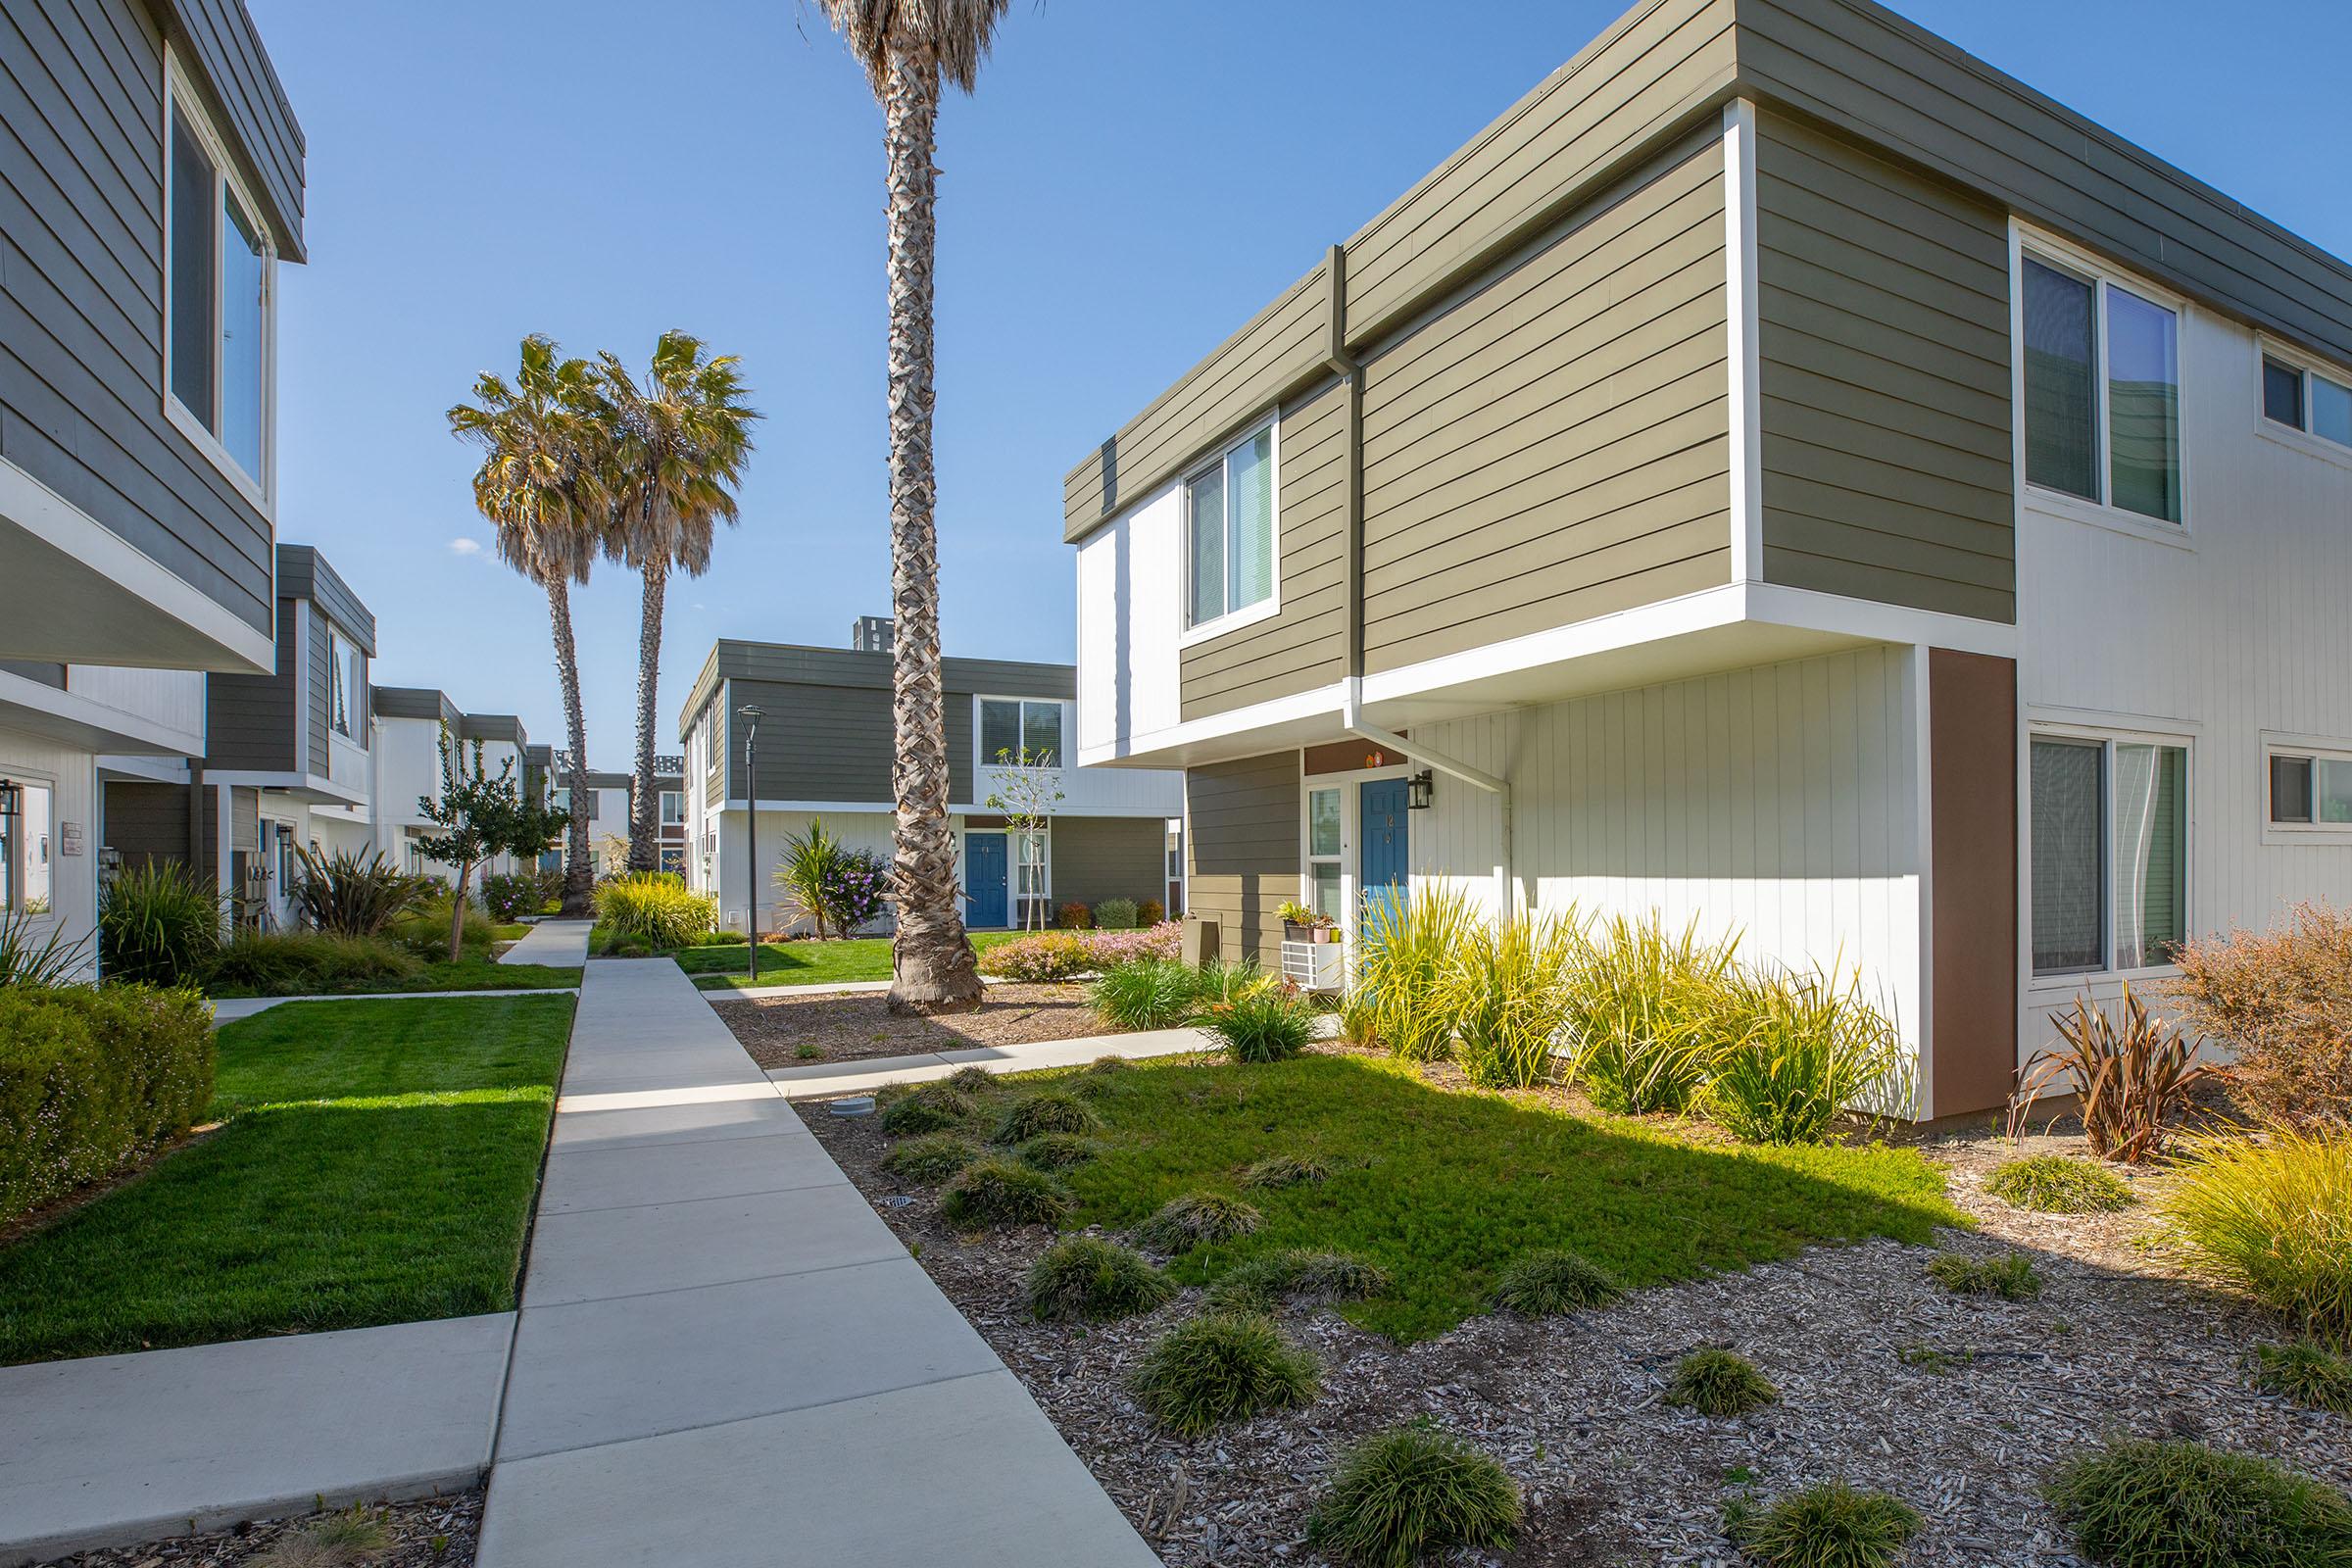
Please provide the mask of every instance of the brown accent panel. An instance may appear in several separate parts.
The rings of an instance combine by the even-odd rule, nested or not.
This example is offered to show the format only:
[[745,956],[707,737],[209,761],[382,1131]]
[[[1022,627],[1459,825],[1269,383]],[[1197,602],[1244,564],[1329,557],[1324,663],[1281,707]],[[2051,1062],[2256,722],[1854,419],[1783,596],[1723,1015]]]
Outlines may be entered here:
[[1406,757],[1362,740],[1347,740],[1308,748],[1303,752],[1304,773],[1313,775],[1403,765],[1407,760]]
[[1269,968],[1279,964],[1280,922],[1275,912],[1282,903],[1299,897],[1299,755],[1294,751],[1189,769],[1186,778],[1190,913],[1219,922],[1223,956],[1230,960],[1252,956]]
[[2014,1082],[2018,1001],[2016,668],[2012,660],[1940,649],[1929,650],[1932,868],[1932,1109],[1936,1117],[1988,1109],[2004,1104]]

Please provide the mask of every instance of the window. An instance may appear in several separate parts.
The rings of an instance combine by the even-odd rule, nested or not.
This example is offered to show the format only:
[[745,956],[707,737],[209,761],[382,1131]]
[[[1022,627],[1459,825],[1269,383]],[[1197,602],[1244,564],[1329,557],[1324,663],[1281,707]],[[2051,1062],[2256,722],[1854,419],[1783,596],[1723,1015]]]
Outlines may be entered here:
[[2320,437],[2340,446],[2352,447],[2352,385],[2267,354],[2263,363],[2264,416],[2270,420]]
[[54,792],[48,785],[16,779],[16,815],[0,815],[0,911],[41,915],[51,910],[54,884],[53,869]]
[[1186,483],[1184,501],[1187,568],[1186,628],[1202,626],[1272,600],[1275,576],[1274,496],[1274,430],[1270,423],[1227,450],[1214,464],[1193,474]]
[[984,698],[980,700],[980,754],[983,763],[1053,767],[1061,765],[1062,704],[1053,700]]
[[270,366],[274,254],[253,205],[245,198],[211,128],[176,86],[168,96],[169,153],[166,162],[166,268],[168,400],[259,493],[265,484],[271,417]]
[[1048,839],[1046,831],[1011,834],[1015,857],[1015,877],[1016,922],[1025,928],[1033,924],[1040,928],[1050,923]]
[[684,823],[683,792],[663,790],[659,795],[660,820],[663,827],[680,826]]
[[2274,826],[2341,828],[2352,825],[2352,754],[2330,755],[2307,751],[2283,750],[2269,754],[2270,821]]
[[2034,973],[2037,976],[2151,968],[2167,964],[2187,932],[2187,748],[2133,740],[2034,736],[2030,750],[2031,839],[2031,912]]
[[1343,913],[1342,791],[1335,787],[1309,790],[1306,797],[1306,856],[1309,889],[1308,906],[1317,913],[1339,921]]
[[328,643],[329,724],[334,733],[353,739],[357,738],[358,716],[364,710],[361,694],[364,671],[361,652],[341,630],[330,622],[327,629]]
[[2183,520],[2180,416],[2179,324],[2177,313],[2125,287],[2028,255],[2022,263],[2024,416],[2029,483],[2171,523]]

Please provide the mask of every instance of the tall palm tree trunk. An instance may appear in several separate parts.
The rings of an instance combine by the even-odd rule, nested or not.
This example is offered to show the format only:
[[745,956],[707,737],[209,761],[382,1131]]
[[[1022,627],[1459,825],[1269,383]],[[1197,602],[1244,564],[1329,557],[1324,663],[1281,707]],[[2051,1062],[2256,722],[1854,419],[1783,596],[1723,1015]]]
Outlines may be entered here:
[[567,917],[589,917],[593,911],[589,849],[585,730],[575,643],[569,612],[567,583],[558,576],[547,585],[558,672],[565,710],[569,756],[566,784],[570,792],[562,913]]
[[655,786],[655,735],[658,672],[662,627],[667,561],[657,558],[648,560],[643,569],[643,582],[634,763],[628,863],[632,871],[660,870],[658,840],[659,801]]
[[982,988],[957,906],[941,671],[932,427],[934,403],[933,333],[936,172],[933,162],[941,78],[935,57],[894,46],[884,101],[888,175],[890,485],[893,564],[895,760],[894,886],[898,904],[891,1011],[924,1013],[970,1010],[979,1004]]

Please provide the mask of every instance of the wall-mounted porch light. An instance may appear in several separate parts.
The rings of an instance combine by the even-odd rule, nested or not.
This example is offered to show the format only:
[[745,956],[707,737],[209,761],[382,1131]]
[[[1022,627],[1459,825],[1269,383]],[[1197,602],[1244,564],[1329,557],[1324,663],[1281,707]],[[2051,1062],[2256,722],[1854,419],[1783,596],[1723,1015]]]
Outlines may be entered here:
[[16,819],[21,814],[22,795],[22,786],[12,780],[0,777],[0,821]]
[[1431,769],[1425,768],[1408,778],[1408,809],[1419,810],[1431,808],[1434,801],[1434,774]]

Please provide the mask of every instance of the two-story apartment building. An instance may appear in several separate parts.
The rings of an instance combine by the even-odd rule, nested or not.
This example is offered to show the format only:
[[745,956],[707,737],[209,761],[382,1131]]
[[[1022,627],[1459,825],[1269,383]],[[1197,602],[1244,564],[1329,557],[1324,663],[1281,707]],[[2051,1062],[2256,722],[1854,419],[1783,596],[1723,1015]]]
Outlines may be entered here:
[[2271,921],[2292,901],[2352,893],[2352,268],[1870,0],[1645,0],[1299,279],[1068,474],[1063,516],[1081,586],[1077,760],[1185,769],[1192,904],[1232,953],[1273,957],[1279,902],[1307,899],[1352,926],[1366,899],[1446,881],[1500,907],[1645,913],[1740,937],[1747,957],[1859,970],[1919,1051],[1925,1116],[1997,1105],[2056,1005],[2160,976],[2183,936]]
[[[723,640],[715,644],[688,697],[679,723],[685,750],[686,874],[690,886],[718,895],[723,922],[741,928],[756,889],[762,929],[791,928],[788,908],[779,916],[772,877],[788,841],[817,819],[846,844],[890,858],[893,820],[892,662],[886,629],[861,620],[859,648],[838,649]],[[1181,808],[1181,778],[1168,770],[1081,770],[1067,757],[1076,675],[1072,665],[950,658],[943,660],[951,801],[967,927],[986,930],[1036,922],[1065,903],[1166,901],[1165,860],[1168,824]],[[1005,818],[1016,785],[1001,762],[1026,756],[1058,794],[1043,831],[1015,831]],[[757,849],[757,883],[748,859]]]
[[[455,868],[423,856],[418,841],[443,831],[423,813],[421,802],[440,799],[442,788],[442,743],[445,733],[460,749],[461,764],[470,768],[477,740],[484,769],[492,777],[511,764],[514,781],[527,794],[544,786],[543,773],[533,772],[532,754],[546,749],[531,747],[519,717],[510,714],[466,713],[439,689],[373,687],[371,701],[375,720],[374,764],[371,786],[371,844],[388,859],[410,871],[451,879]],[[502,855],[483,864],[478,875],[508,874],[516,868],[513,857]]]
[[244,6],[232,0],[27,0],[0,16],[0,74],[14,93],[0,149],[0,910],[81,939],[93,928],[106,821],[102,780],[186,785],[187,758],[205,753],[204,673],[263,674],[275,666],[274,277],[277,264],[303,260],[304,138]]

